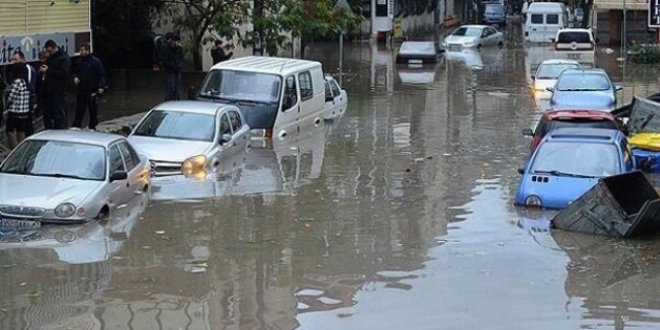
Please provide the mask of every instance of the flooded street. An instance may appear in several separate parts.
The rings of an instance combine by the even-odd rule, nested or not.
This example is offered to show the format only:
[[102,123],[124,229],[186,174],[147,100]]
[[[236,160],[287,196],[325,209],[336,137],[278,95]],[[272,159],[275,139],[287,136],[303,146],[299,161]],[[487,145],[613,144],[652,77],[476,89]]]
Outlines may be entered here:
[[[348,110],[343,117],[289,142],[266,147],[257,146],[245,159],[231,159],[226,175],[216,182],[185,188],[168,181],[152,188],[153,197],[145,196],[112,215],[110,221],[70,227],[45,228],[24,243],[4,242],[0,246],[0,329],[506,329],[605,329],[660,328],[660,243],[653,241],[624,241],[545,229],[547,216],[514,208],[512,198],[518,183],[517,169],[529,151],[529,141],[520,133],[539,118],[530,88],[527,51],[512,41],[506,48],[450,54],[447,62],[426,68],[395,67],[392,53],[372,45],[347,45],[341,81],[349,96]],[[629,102],[633,95],[645,96],[658,90],[657,68],[619,67],[613,54],[598,60],[616,82],[624,83],[623,102]],[[311,50],[309,58],[321,60],[331,74],[338,65],[334,44]]]

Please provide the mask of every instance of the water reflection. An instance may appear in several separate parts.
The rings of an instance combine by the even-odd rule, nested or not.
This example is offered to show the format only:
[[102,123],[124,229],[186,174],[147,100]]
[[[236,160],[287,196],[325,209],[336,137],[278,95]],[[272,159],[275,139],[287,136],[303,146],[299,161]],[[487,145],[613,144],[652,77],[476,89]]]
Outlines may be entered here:
[[469,68],[477,70],[483,69],[484,65],[480,52],[475,49],[464,48],[458,51],[449,51],[445,52],[445,56],[448,61],[461,62],[465,64]]
[[112,212],[108,220],[100,222],[96,221],[74,226],[56,226],[44,227],[32,234],[29,239],[19,242],[5,236],[0,247],[0,269],[2,269],[2,281],[0,293],[0,329],[39,329],[45,326],[55,327],[67,325],[82,329],[82,324],[92,325],[99,322],[91,316],[96,300],[102,298],[103,294],[111,285],[113,270],[110,258],[120,252],[143,213],[149,200],[148,194],[142,194],[124,207]]

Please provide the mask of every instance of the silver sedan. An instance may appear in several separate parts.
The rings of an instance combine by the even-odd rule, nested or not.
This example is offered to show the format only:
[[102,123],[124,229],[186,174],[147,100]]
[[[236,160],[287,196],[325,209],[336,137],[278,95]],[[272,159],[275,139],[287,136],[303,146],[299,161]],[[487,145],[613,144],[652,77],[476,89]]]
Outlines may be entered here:
[[219,165],[221,157],[227,157],[244,152],[250,145],[250,128],[246,123],[242,114],[236,106],[210,102],[198,101],[169,101],[161,104],[150,110],[129,135],[128,139],[135,147],[148,156],[153,164],[153,171],[156,176],[164,176],[183,175],[189,177],[201,179],[216,172]]
[[31,228],[40,227],[41,223],[78,223],[107,216],[113,208],[131,201],[135,196],[147,191],[151,181],[149,160],[144,155],[139,155],[126,139],[120,135],[76,130],[52,130],[41,132],[29,137],[16,147],[0,165],[0,229]]
[[464,48],[480,48],[490,46],[494,46],[503,47],[505,40],[503,33],[490,26],[482,25],[463,25],[455,30],[445,38],[441,45],[446,51],[458,50]]

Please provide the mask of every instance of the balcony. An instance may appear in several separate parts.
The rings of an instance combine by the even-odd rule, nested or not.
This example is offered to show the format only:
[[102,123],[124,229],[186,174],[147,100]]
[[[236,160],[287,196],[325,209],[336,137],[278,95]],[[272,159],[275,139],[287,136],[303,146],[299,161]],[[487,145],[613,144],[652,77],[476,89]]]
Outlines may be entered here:
[[[624,6],[623,7],[624,1],[622,0],[594,0],[594,6],[596,10],[622,10]],[[626,10],[642,10],[646,11],[648,8],[648,0],[626,0]]]

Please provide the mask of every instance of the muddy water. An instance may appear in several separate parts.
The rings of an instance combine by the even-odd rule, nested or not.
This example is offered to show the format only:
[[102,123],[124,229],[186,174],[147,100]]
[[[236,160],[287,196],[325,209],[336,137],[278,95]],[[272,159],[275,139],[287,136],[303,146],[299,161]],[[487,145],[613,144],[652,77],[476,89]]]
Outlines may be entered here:
[[[660,327],[658,244],[650,241],[618,241],[544,229],[546,215],[517,210],[511,205],[518,178],[516,169],[528,150],[528,142],[519,132],[537,117],[527,83],[524,50],[516,45],[502,50],[456,54],[447,63],[425,70],[395,68],[390,54],[371,46],[355,46],[347,50],[343,83],[350,93],[348,112],[339,120],[293,143],[260,148],[229,166],[232,170],[216,184],[193,189],[154,187],[151,202],[145,197],[114,213],[107,223],[45,229],[22,244],[7,242],[0,244],[0,329],[562,329],[595,328],[618,329]],[[615,60],[610,73],[625,83],[627,96],[657,90],[657,78],[643,78],[617,67]],[[330,67],[338,67],[331,47],[311,53]]]

